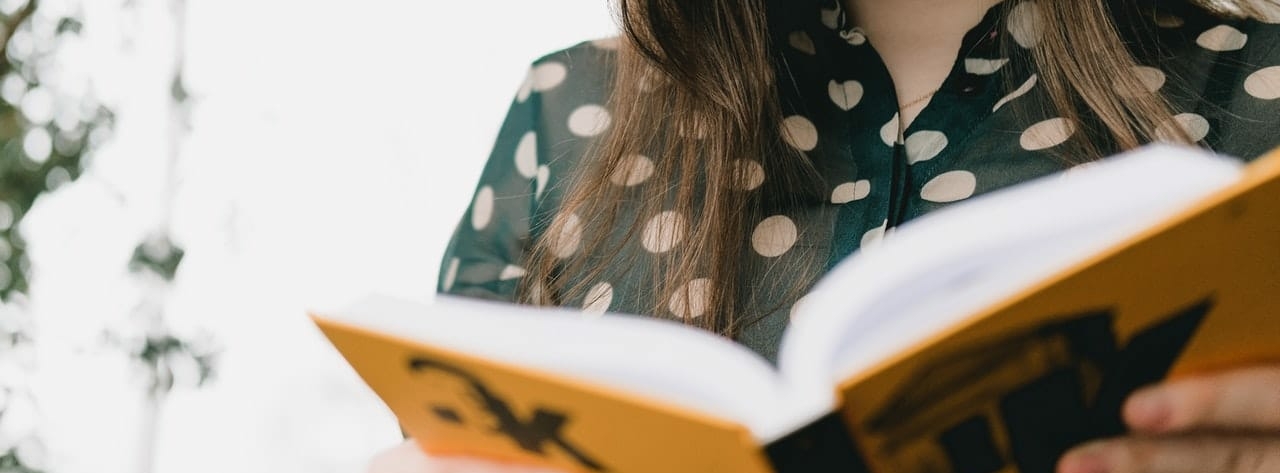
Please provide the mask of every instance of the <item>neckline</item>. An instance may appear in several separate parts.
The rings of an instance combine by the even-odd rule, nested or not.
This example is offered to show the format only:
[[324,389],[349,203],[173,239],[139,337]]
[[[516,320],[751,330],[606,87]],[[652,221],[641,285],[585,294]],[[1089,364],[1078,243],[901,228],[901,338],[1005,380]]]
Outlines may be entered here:
[[[810,0],[814,10],[809,11],[806,30],[812,34],[830,41],[838,41],[853,47],[864,47],[870,43],[863,30],[852,24],[841,0]],[[1000,55],[998,38],[1001,25],[1007,11],[1018,0],[1002,0],[988,7],[981,20],[967,31],[961,42],[961,57],[976,57],[994,59]]]

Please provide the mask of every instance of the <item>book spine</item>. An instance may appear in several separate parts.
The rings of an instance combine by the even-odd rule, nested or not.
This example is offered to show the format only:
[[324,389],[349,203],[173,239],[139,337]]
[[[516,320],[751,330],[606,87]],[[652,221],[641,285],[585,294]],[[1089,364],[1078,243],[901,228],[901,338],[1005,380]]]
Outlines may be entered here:
[[775,473],[871,473],[866,462],[859,451],[853,438],[839,412],[833,412],[796,431],[765,446],[765,453]]

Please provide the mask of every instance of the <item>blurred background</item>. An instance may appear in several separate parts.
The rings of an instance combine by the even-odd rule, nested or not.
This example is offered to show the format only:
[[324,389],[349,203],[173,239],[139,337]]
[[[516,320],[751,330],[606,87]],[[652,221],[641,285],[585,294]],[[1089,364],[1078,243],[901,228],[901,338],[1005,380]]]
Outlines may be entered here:
[[304,317],[309,307],[333,307],[372,291],[423,301],[432,297],[440,254],[469,196],[506,109],[533,58],[580,41],[614,35],[615,27],[602,0],[499,0],[454,2],[390,0],[0,0],[0,258],[0,473],[305,472],[361,472],[369,455],[400,440],[395,421]]

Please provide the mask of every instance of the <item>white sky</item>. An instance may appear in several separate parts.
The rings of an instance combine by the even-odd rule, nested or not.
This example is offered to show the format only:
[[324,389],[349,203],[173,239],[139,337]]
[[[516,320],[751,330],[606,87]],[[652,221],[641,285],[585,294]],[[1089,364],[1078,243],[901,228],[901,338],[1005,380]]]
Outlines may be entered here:
[[[161,414],[155,463],[157,472],[192,473],[238,471],[283,473],[361,471],[367,456],[399,439],[393,419],[304,318],[304,308],[337,305],[371,291],[422,300],[431,297],[440,256],[456,219],[465,206],[507,106],[532,59],[581,40],[611,35],[614,28],[602,0],[481,1],[190,0],[188,20],[188,80],[197,104],[179,168],[181,184],[174,206],[174,233],[188,252],[169,304],[170,321],[179,332],[209,331],[224,350],[217,379],[203,390],[177,389]],[[143,381],[119,352],[98,341],[106,326],[128,326],[139,288],[126,276],[126,263],[136,242],[155,225],[160,214],[167,129],[168,66],[174,45],[167,1],[143,0],[132,14],[121,9],[122,0],[83,0],[88,15],[84,50],[99,88],[120,114],[115,140],[99,154],[89,175],[39,203],[25,227],[38,274],[31,296],[40,335],[38,375],[33,379],[54,473],[106,473],[138,471]]]

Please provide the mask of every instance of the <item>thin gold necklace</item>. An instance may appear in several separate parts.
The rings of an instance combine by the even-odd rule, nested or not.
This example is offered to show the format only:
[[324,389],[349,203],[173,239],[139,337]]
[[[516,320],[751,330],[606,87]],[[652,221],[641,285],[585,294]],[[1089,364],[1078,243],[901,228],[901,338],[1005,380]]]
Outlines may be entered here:
[[905,104],[899,105],[900,111],[904,111],[929,99],[936,95],[941,89],[939,88],[927,94],[909,102]]

